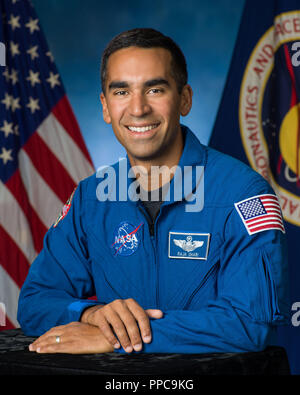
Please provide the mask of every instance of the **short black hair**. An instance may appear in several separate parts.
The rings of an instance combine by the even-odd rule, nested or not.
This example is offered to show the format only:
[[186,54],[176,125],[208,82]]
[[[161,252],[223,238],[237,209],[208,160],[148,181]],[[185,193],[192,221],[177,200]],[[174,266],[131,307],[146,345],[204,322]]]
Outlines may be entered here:
[[129,47],[152,48],[163,48],[169,51],[172,56],[171,71],[172,75],[176,82],[179,93],[181,93],[182,89],[187,83],[188,77],[186,61],[184,55],[179,47],[171,38],[152,28],[135,28],[121,33],[113,38],[109,43],[102,54],[101,65],[101,81],[103,94],[105,94],[105,86],[107,75],[107,63],[110,56],[111,55],[118,50]]

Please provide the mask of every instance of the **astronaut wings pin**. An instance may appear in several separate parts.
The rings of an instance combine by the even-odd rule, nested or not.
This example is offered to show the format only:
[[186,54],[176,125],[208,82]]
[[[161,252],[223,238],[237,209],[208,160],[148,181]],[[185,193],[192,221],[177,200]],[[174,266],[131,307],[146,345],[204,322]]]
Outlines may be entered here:
[[210,234],[202,233],[189,233],[169,232],[169,258],[175,258],[198,259],[207,260],[208,251],[210,238]]
[[193,251],[198,248],[203,246],[204,242],[205,241],[197,241],[199,240],[194,241],[192,240],[192,236],[188,236],[187,235],[186,240],[183,240],[173,239],[174,244],[181,248],[183,250],[189,252]]

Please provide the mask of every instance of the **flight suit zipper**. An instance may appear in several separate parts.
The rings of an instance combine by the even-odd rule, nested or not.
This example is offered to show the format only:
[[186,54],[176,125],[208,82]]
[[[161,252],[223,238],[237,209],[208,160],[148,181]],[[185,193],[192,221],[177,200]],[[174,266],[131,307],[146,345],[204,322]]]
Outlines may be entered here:
[[205,285],[207,281],[214,272],[216,271],[218,262],[216,262],[208,271],[205,275],[204,277],[196,288],[191,294],[188,298],[186,302],[184,304],[184,309],[188,309],[189,306],[191,302],[195,295],[199,290],[201,288]]
[[151,241],[153,247],[154,255],[154,263],[156,271],[156,291],[155,300],[156,308],[158,308],[159,302],[159,283],[157,255],[157,249],[156,226],[157,220],[160,214],[160,210],[155,220],[153,221],[152,219],[145,209],[141,207],[138,207],[141,212],[146,219],[146,220],[148,224]]

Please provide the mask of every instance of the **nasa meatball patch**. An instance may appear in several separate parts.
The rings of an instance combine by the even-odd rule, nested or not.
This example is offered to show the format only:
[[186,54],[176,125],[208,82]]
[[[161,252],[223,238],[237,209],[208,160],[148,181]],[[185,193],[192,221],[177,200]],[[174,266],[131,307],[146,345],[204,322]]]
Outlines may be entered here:
[[189,233],[173,232],[169,232],[169,252],[168,254],[169,258],[196,259],[207,260],[208,252],[209,248],[210,234],[206,233]]
[[126,221],[123,221],[115,228],[113,236],[113,241],[111,247],[115,256],[117,255],[124,256],[129,256],[136,252],[141,242],[141,228],[143,223],[136,225],[136,226]]

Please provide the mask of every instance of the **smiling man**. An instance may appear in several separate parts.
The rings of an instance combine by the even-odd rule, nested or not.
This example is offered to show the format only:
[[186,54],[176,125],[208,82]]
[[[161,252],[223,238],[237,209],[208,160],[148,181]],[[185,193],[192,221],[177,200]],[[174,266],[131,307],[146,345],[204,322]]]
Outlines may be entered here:
[[101,101],[103,106],[104,120],[111,124],[118,141],[125,147],[132,166],[142,164],[166,165],[170,167],[178,164],[183,148],[183,142],[180,125],[180,115],[185,115],[190,111],[192,93],[189,85],[185,85],[179,94],[176,80],[172,77],[171,60],[171,53],[163,48],[152,48],[148,49],[133,47],[129,47],[113,53],[108,60],[108,66],[107,79],[105,85],[105,94],[101,93]]
[[[103,54],[101,69],[102,88],[101,99],[104,120],[111,125],[116,138],[126,148],[129,172],[132,168],[142,193],[150,196],[154,188],[153,178],[158,168],[172,175],[170,182],[159,181],[158,200],[100,200],[96,193],[100,180],[97,174],[82,181],[68,202],[64,213],[46,234],[43,249],[32,265],[20,294],[18,319],[25,334],[40,337],[30,345],[30,350],[42,353],[82,353],[117,352],[194,353],[259,351],[276,341],[276,326],[288,323],[287,270],[284,227],[277,198],[270,186],[262,177],[240,162],[202,145],[191,131],[180,123],[180,117],[188,114],[192,105],[192,88],[188,85],[185,59],[180,49],[170,38],[152,29],[136,29],[120,34],[110,42]],[[191,203],[190,196],[201,187],[193,172],[180,181],[189,190],[165,200],[165,192],[171,188],[183,168],[195,169],[204,168],[205,203],[203,209],[192,212],[186,209]],[[119,166],[114,164],[116,186],[122,177]],[[97,301],[87,298],[97,295]],[[175,174],[168,171],[175,167]]]

